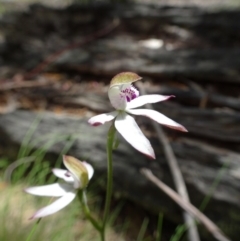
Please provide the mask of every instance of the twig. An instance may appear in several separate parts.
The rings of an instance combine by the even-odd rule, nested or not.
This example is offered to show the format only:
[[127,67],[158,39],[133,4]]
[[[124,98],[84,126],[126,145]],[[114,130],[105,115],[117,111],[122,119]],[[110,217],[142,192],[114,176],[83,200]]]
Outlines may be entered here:
[[114,19],[109,25],[102,29],[90,35],[85,37],[83,41],[77,43],[73,43],[62,49],[50,55],[42,62],[36,66],[36,67],[26,74],[25,73],[24,79],[30,79],[37,75],[39,73],[43,71],[47,66],[55,61],[64,53],[75,48],[77,48],[98,38],[102,37],[106,35],[116,28],[119,24],[120,23],[119,19]]
[[42,87],[47,85],[51,85],[53,83],[46,81],[42,81],[36,80],[38,81],[23,81],[16,83],[17,82],[12,82],[4,84],[1,86],[0,87],[0,91],[7,91],[15,89],[25,88],[29,88]]
[[163,191],[173,200],[183,209],[187,212],[191,214],[193,216],[206,227],[208,231],[212,233],[212,234],[217,240],[222,241],[230,241],[230,239],[226,237],[218,227],[206,216],[190,203],[182,198],[181,196],[165,184],[154,175],[153,174],[150,169],[143,168],[142,170],[141,168],[141,173]]
[[[157,134],[159,141],[162,143],[164,150],[165,155],[168,162],[169,167],[172,174],[175,186],[179,194],[184,200],[189,202],[189,198],[187,190],[182,174],[178,165],[177,160],[171,147],[168,140],[163,131],[160,125],[153,121],[151,121],[152,124]],[[184,220],[187,226],[188,230],[188,237],[189,241],[200,241],[200,239],[196,225],[194,220],[188,213],[184,212],[183,214]],[[146,94],[143,84],[138,84],[139,89],[142,94]],[[152,105],[150,104],[146,104],[147,108],[152,109],[153,109]]]

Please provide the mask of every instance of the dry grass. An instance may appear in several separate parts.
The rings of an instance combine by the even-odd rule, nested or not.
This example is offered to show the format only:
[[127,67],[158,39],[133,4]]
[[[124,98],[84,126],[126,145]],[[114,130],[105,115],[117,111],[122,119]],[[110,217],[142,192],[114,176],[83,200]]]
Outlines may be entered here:
[[[28,219],[39,208],[45,206],[49,202],[49,198],[40,198],[27,194],[23,192],[24,184],[12,186],[1,183],[0,188],[0,214],[1,218],[0,223],[1,227],[0,232],[0,241],[13,241],[17,240],[22,241],[26,240],[36,222],[36,221]],[[58,213],[42,219],[40,223],[37,226],[31,240],[38,241],[46,240],[47,241],[75,241],[79,240],[84,241],[94,241],[99,240],[99,235],[96,230],[93,229],[91,224],[85,219],[83,214],[79,208],[77,200],[75,201]],[[113,228],[108,228],[107,235],[107,241],[123,241],[125,240],[123,236],[115,232]]]

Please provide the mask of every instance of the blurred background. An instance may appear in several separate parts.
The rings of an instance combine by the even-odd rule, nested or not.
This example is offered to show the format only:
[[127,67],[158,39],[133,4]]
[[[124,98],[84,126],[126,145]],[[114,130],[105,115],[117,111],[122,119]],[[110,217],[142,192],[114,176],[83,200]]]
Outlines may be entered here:
[[[240,230],[240,57],[240,0],[154,0],[119,1],[69,0],[0,0],[0,213],[1,219],[0,240],[5,241],[21,240],[71,241],[80,240],[85,241],[98,240],[98,235],[87,222],[77,201],[51,217],[45,218],[38,224],[28,219],[35,211],[50,202],[48,198],[37,198],[23,192],[25,187],[50,183],[56,181],[51,174],[51,167],[61,167],[63,154],[72,155],[81,160],[87,160],[95,167],[95,175],[89,186],[89,206],[97,218],[102,218],[106,179],[106,165],[105,140],[109,126],[94,128],[87,125],[87,120],[93,115],[112,111],[107,94],[109,82],[114,75],[124,71],[134,72],[143,77],[142,81],[145,91],[149,94],[176,95],[176,98],[154,105],[155,109],[185,126],[190,131],[186,134],[163,128],[185,180],[192,204],[198,208],[205,214],[233,241],[239,240]],[[114,155],[114,194],[108,230],[108,240],[145,241],[167,241],[188,240],[181,210],[170,198],[148,181],[139,171],[143,166],[151,169],[156,176],[172,188],[175,189],[163,148],[149,120],[144,118],[137,118],[138,123],[154,147],[157,158],[154,162],[138,153],[120,137],[120,144]],[[217,240],[201,225],[197,225],[201,240],[206,241]]]

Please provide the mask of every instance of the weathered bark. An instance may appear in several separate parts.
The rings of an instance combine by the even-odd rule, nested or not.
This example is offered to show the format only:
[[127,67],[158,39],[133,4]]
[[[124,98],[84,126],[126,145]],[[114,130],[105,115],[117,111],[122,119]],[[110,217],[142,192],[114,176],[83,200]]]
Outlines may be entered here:
[[[236,83],[240,82],[239,61],[240,49],[239,42],[240,34],[240,12],[235,11],[208,12],[195,8],[185,8],[159,7],[151,5],[142,5],[128,4],[126,5],[116,5],[74,6],[64,9],[50,9],[36,5],[25,13],[13,15],[3,18],[0,23],[1,28],[6,38],[3,48],[1,49],[2,63],[15,64],[15,66],[30,69],[53,52],[59,50],[71,44],[81,42],[88,36],[112,22],[115,17],[120,19],[120,26],[102,40],[96,41],[67,52],[48,70],[74,70],[82,73],[112,75],[123,70],[130,69],[142,75],[153,76],[160,78],[188,78],[200,81],[226,81]],[[163,46],[158,49],[150,49],[144,46],[140,40],[154,38],[163,40]]]
[[[222,228],[233,240],[237,240],[239,230],[234,228],[229,231],[228,226],[236,227],[240,224],[237,213],[240,211],[240,158],[239,154],[198,141],[191,140],[186,138],[175,139],[171,144],[174,151],[177,157],[189,190],[191,200],[195,206],[199,207],[203,199],[209,192],[213,183],[223,166],[226,166],[221,176],[219,184],[213,193],[211,201],[208,205],[205,213]],[[154,186],[147,181],[139,172],[140,168],[145,167],[149,168],[162,180],[172,187],[172,181],[161,146],[154,137],[150,139],[155,149],[157,156],[157,160],[153,161],[148,159],[136,151],[122,139],[119,147],[114,153],[114,193],[119,196],[123,196],[156,213],[163,209],[165,217],[175,222],[181,221],[181,213],[178,207],[163,194]],[[40,123],[32,138],[32,139],[52,133],[67,134],[79,134],[78,138],[74,145],[70,150],[69,154],[81,159],[87,158],[94,166],[96,173],[95,177],[96,179],[106,173],[106,163],[105,142],[108,126],[106,125],[94,128],[89,126],[85,118],[59,116],[49,113],[44,113]],[[13,143],[18,146],[22,143],[23,137],[38,114],[25,111],[17,111],[12,113],[0,116],[0,129],[1,137],[0,142],[5,144],[4,151],[10,150]],[[50,148],[48,152],[57,155],[62,149],[65,143],[60,143]]]

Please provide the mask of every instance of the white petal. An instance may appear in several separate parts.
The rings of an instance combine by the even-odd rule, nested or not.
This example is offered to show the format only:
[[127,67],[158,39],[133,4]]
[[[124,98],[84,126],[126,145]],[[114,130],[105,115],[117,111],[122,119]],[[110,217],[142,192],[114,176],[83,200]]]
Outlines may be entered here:
[[30,187],[25,189],[25,193],[26,192],[30,194],[40,196],[44,196],[59,197],[64,195],[68,192],[74,189],[73,188],[71,185],[67,184],[53,183],[55,184],[46,185],[42,186]]
[[127,104],[127,109],[136,108],[144,105],[150,103],[156,103],[162,101],[168,100],[170,98],[175,96],[166,96],[154,94],[150,95],[146,95],[140,96],[134,99],[128,103]]
[[160,124],[167,126],[170,128],[185,132],[187,132],[186,128],[169,118],[162,114],[154,110],[146,109],[135,109],[133,110],[127,110],[127,112],[131,114],[138,115],[146,116],[152,119]]
[[88,163],[83,161],[82,163],[84,164],[88,172],[88,176],[89,180],[91,179],[94,173],[94,170],[92,166]]
[[71,173],[67,170],[57,168],[53,168],[55,169],[52,169],[52,171],[56,177],[60,178],[69,183],[73,183],[74,182],[74,178],[73,178]]
[[113,111],[113,112],[101,114],[93,117],[88,120],[88,123],[92,125],[92,126],[96,126],[105,124],[105,122],[108,122],[114,119],[116,116],[118,112],[117,111]]
[[51,204],[37,211],[30,219],[34,219],[44,217],[55,213],[62,209],[70,203],[72,202],[76,195],[76,193],[74,192],[69,192]]
[[109,87],[108,93],[109,99],[113,107],[118,110],[123,110],[125,109],[127,105],[127,101],[125,95],[126,94],[121,93],[122,88],[132,87],[131,86],[131,84],[127,84],[129,85],[120,85],[114,86],[110,88]]
[[154,151],[149,141],[143,134],[141,130],[135,121],[134,118],[129,115],[126,114],[126,113],[122,113],[117,116],[115,123],[115,126],[118,131],[126,140],[128,142],[136,149],[142,153],[154,159],[155,159],[155,156]]

